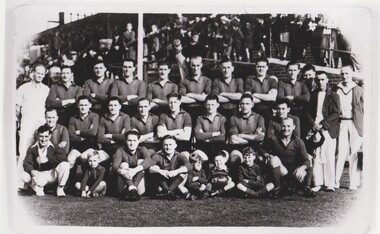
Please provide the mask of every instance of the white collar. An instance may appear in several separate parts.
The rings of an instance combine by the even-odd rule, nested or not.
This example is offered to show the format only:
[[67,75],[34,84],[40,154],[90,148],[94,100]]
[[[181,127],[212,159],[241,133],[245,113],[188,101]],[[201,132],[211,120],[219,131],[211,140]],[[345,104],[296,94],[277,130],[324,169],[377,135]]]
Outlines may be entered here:
[[[36,148],[40,149],[40,147],[38,143],[38,142],[37,140],[35,144],[31,146],[31,148],[38,147]],[[48,145],[45,147],[47,148],[51,146],[54,148],[54,145],[52,144],[50,140],[49,139]]]

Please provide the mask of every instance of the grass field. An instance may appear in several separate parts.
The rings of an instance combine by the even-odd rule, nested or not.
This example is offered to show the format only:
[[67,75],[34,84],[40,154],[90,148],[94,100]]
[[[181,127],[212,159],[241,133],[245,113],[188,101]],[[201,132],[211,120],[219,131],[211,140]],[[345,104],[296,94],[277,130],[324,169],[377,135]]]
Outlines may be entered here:
[[342,188],[334,192],[319,192],[315,198],[306,198],[302,196],[284,197],[278,200],[262,199],[243,199],[231,197],[218,197],[194,201],[178,200],[174,201],[160,200],[144,197],[138,202],[125,202],[113,197],[85,198],[70,196],[59,198],[48,194],[44,197],[37,197],[33,195],[19,195],[20,199],[28,213],[37,225],[89,226],[139,227],[160,226],[164,227],[171,226],[282,226],[295,227],[331,227],[340,222],[351,208],[353,201],[357,200],[358,192],[347,189],[347,173],[346,169],[343,178]]

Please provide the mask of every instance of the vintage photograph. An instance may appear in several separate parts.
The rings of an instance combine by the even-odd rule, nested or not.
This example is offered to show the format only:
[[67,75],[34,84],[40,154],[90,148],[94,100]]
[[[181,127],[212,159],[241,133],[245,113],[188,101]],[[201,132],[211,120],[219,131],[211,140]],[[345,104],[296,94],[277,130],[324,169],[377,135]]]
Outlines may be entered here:
[[[377,46],[377,40],[370,37],[374,23],[367,8],[319,8],[289,9],[267,8],[258,10],[251,6],[236,8],[183,7],[162,9],[132,7],[94,8],[42,6],[31,5],[15,7],[9,16],[13,23],[9,40],[14,40],[14,46],[5,52],[10,54],[6,72],[12,78],[5,84],[11,97],[10,140],[9,171],[12,175],[10,213],[11,230],[24,232],[31,228],[59,226],[64,227],[141,228],[161,227],[184,228],[199,227],[203,228],[234,227],[245,231],[257,228],[310,228],[315,231],[319,228],[337,228],[336,233],[362,233],[368,231],[373,220],[374,187],[375,179],[369,176],[373,169],[371,118],[376,109],[372,109],[373,62],[370,48]],[[20,227],[16,221],[20,213],[28,225]],[[33,19],[40,23],[32,28],[27,22]]]

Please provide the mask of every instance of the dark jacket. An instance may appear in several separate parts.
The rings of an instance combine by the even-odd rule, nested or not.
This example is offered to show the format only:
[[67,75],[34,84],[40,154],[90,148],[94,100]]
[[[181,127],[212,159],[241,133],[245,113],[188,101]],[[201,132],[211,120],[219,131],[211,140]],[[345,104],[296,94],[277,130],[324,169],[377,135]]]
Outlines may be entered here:
[[37,162],[37,157],[39,156],[38,147],[37,143],[36,143],[29,148],[23,163],[23,167],[25,171],[26,172],[30,173],[32,170],[43,171],[49,170],[53,169],[58,166],[58,164],[64,161],[67,161],[67,157],[64,149],[62,148],[54,147],[53,145],[49,145],[47,149],[47,155],[48,161],[45,163],[41,163],[41,164]]
[[[324,118],[321,122],[323,129],[327,130],[332,138],[338,137],[340,128],[339,118],[340,114],[340,100],[338,94],[335,93],[328,89],[325,97],[322,109],[322,114]],[[308,123],[309,127],[312,127],[316,118],[318,101],[318,90],[311,93],[310,101],[306,109],[305,116]]]

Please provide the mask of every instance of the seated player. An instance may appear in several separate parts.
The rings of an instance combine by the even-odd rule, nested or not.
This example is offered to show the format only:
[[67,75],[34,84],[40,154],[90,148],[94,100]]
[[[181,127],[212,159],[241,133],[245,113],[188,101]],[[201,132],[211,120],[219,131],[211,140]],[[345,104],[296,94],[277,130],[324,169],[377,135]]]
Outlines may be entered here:
[[195,132],[196,145],[195,147],[201,150],[207,154],[212,156],[216,155],[219,150],[225,148],[225,124],[226,120],[224,116],[220,115],[217,111],[218,107],[219,107],[218,96],[212,94],[207,96],[206,100],[204,105],[206,110],[206,114],[197,118],[196,124],[194,132]]
[[70,170],[70,166],[66,159],[66,154],[63,148],[56,147],[50,142],[51,134],[49,127],[46,125],[42,125],[37,129],[38,137],[38,141],[28,149],[23,164],[24,171],[22,175],[23,182],[30,186],[35,191],[37,196],[45,196],[44,189],[45,185],[50,184],[58,183],[56,191],[57,196],[61,197],[66,195],[64,191],[64,187],[68,179]]
[[151,165],[151,159],[149,153],[145,147],[139,147],[139,142],[140,134],[136,131],[132,130],[125,133],[125,144],[117,150],[113,157],[113,170],[117,175],[117,187],[118,193],[123,200],[136,201],[140,199],[140,195],[142,195],[145,191],[144,171]]
[[85,81],[84,86],[83,94],[89,97],[92,104],[92,111],[100,115],[102,115],[106,110],[107,101],[108,99],[113,81],[105,76],[106,68],[103,60],[98,60],[93,64],[94,77]]
[[234,149],[242,150],[244,148],[248,145],[253,145],[258,146],[258,144],[262,142],[264,138],[265,127],[264,120],[262,116],[252,111],[254,105],[252,96],[248,94],[244,94],[241,98],[239,105],[240,111],[237,116],[232,116],[230,122],[230,127],[229,132],[230,136],[229,143],[233,146],[230,146]]
[[260,168],[254,161],[256,158],[256,153],[253,148],[249,147],[242,150],[243,163],[240,165],[238,173],[238,180],[237,189],[243,192],[245,196],[250,197],[261,197],[269,192],[274,189],[273,183],[265,183],[265,181]]
[[[78,98],[77,106],[79,110],[78,114],[75,115],[70,118],[68,130],[70,140],[70,144],[72,148],[67,158],[71,168],[70,182],[73,182],[75,182],[77,166],[76,162],[78,157],[88,149],[97,149],[96,134],[97,136],[99,121],[99,116],[95,113],[90,112],[91,105],[92,107],[89,97],[83,95]],[[71,187],[75,185],[71,183]]]
[[47,109],[45,112],[45,117],[47,125],[48,125],[51,132],[51,136],[50,140],[52,144],[56,147],[63,148],[68,155],[70,147],[70,146],[68,130],[66,127],[61,125],[57,123],[58,119],[57,109]]
[[[186,186],[191,194],[194,194],[191,196],[195,196],[199,199],[207,198],[209,195],[210,190],[211,192],[211,187],[207,182],[207,176],[205,172],[202,167],[203,162],[207,161],[208,159],[207,155],[203,152],[200,150],[195,150],[189,157],[190,163],[192,163],[192,171],[188,173],[188,177],[187,179]],[[194,199],[193,197],[192,200]]]
[[241,97],[244,92],[243,80],[239,78],[234,78],[233,76],[234,66],[231,60],[227,56],[227,58],[222,59],[221,64],[222,77],[218,79],[214,79],[212,86],[212,93],[218,95],[219,101],[221,104],[219,112],[229,120],[231,116],[238,114],[238,104]]
[[138,101],[138,115],[131,117],[131,129],[137,130],[141,135],[139,141],[141,146],[147,147],[152,155],[158,149],[158,145],[159,141],[156,134],[157,131],[158,117],[150,112],[150,102],[147,98],[143,98]]
[[278,100],[277,100],[274,106],[276,109],[276,115],[269,122],[266,134],[266,138],[270,138],[272,136],[276,134],[279,135],[281,131],[281,124],[282,120],[289,117],[289,118],[293,119],[293,121],[295,125],[295,129],[293,133],[295,137],[301,137],[300,121],[298,117],[289,114],[291,107],[290,109],[289,101],[286,99],[280,99]]
[[[273,197],[277,198],[286,193],[293,195],[297,192],[297,187],[302,187],[304,192],[304,197],[315,197],[315,193],[310,188],[312,177],[313,168],[310,165],[310,161],[304,142],[299,137],[295,137],[293,133],[295,128],[293,120],[289,117],[282,120],[282,129],[280,135],[273,135],[272,137],[265,140],[260,150],[260,154],[267,160],[269,161],[271,166],[269,167],[272,171],[273,181],[275,187],[273,193]],[[281,168],[282,164],[285,168]],[[283,191],[279,190],[282,188]]]
[[126,113],[120,112],[121,106],[121,102],[119,98],[115,97],[111,97],[108,101],[108,113],[100,118],[98,132],[97,136],[97,140],[101,145],[101,149],[103,150],[110,156],[114,155],[117,149],[122,146],[125,140],[124,135],[125,132],[131,130],[130,123],[130,118]]
[[49,94],[46,100],[46,108],[56,108],[58,113],[59,119],[58,118],[59,123],[65,126],[68,126],[69,118],[75,113],[76,109],[75,104],[78,97],[82,95],[82,88],[73,82],[73,74],[71,66],[63,66],[61,73],[61,82],[55,85],[51,86]]
[[106,195],[107,186],[106,182],[104,180],[103,181],[106,169],[100,165],[100,157],[99,152],[95,151],[88,156],[87,160],[88,166],[84,172],[82,181],[75,184],[76,189],[81,190],[81,197],[97,197]]
[[139,80],[134,74],[136,67],[136,62],[131,59],[124,59],[122,67],[122,77],[118,80],[112,83],[111,89],[110,96],[116,96],[121,100],[123,104],[122,111],[129,114],[131,116],[137,112],[136,109],[139,100],[146,97],[146,90],[147,92],[146,84],[143,80]]
[[168,109],[168,104],[167,95],[178,92],[178,87],[176,84],[169,80],[170,67],[168,63],[164,61],[160,61],[162,62],[158,62],[158,70],[159,80],[153,82],[149,84],[148,85],[147,93],[147,97],[151,102],[152,111],[156,111],[157,113],[161,113]]
[[192,131],[192,127],[191,116],[180,108],[181,104],[181,100],[182,96],[176,93],[170,93],[167,98],[169,103],[170,114],[163,113],[160,115],[157,128],[157,136],[162,139],[166,135],[171,135],[176,137],[178,146],[177,149],[179,151],[190,151],[191,144],[190,140]]
[[209,183],[211,187],[210,197],[211,195],[211,197],[224,195],[225,193],[233,188],[234,188],[235,184],[232,180],[232,179],[229,175],[229,171],[226,165],[226,164],[228,160],[229,156],[228,152],[224,151],[222,151],[219,155],[215,156],[214,160],[215,164],[214,168],[211,169],[211,172],[209,178]]
[[162,150],[155,153],[152,157],[152,165],[149,169],[149,172],[153,174],[154,182],[160,192],[155,195],[162,196],[166,198],[172,200],[176,200],[176,195],[175,193],[178,188],[181,195],[187,199],[191,199],[191,195],[188,191],[184,186],[187,180],[188,172],[191,171],[191,165],[187,157],[184,153],[179,153],[176,149],[177,146],[176,141],[176,137],[168,135],[162,138]]

